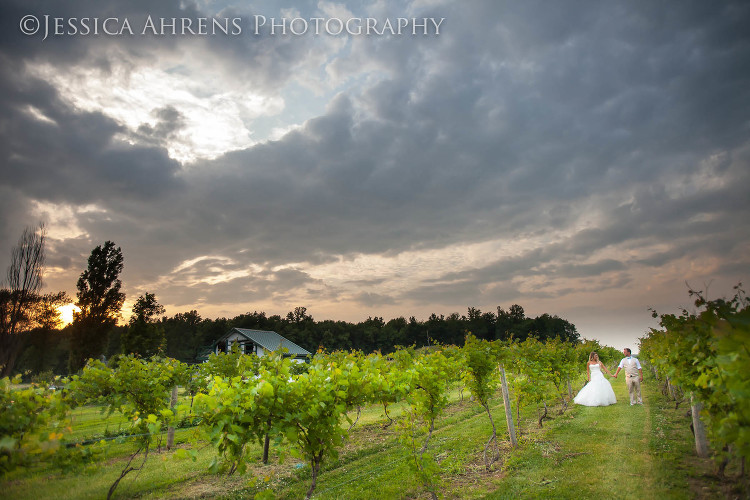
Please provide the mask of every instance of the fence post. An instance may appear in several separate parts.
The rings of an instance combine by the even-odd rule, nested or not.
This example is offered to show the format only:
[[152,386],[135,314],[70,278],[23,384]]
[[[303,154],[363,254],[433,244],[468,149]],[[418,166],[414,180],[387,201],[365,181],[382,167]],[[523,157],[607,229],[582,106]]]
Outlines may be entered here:
[[[173,424],[168,427],[167,438],[167,445],[166,443],[167,450],[171,450],[173,446],[174,442],[174,437],[175,429]],[[174,386],[172,389],[171,396],[170,407],[173,412],[177,403],[178,395],[178,386]]]
[[511,407],[510,404],[510,400],[506,377],[503,365],[501,364],[499,368],[501,376],[501,383],[506,417],[506,421],[511,445],[515,448],[519,445],[516,436]]
[[698,456],[702,458],[706,458],[709,456],[707,439],[704,425],[700,418],[700,412],[703,406],[700,402],[695,400],[691,393],[691,412],[695,438],[696,450]]

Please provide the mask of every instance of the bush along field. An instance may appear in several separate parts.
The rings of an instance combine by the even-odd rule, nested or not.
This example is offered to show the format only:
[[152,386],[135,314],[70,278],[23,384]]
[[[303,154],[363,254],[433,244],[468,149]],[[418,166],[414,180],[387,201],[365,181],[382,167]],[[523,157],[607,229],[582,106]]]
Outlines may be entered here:
[[354,352],[316,353],[308,363],[297,363],[280,353],[259,357],[236,353],[214,355],[203,365],[186,365],[172,359],[123,356],[106,364],[93,360],[76,376],[63,380],[20,388],[5,378],[0,384],[0,471],[4,497],[11,498],[308,498],[335,499],[408,498],[587,498],[620,491],[624,483],[645,497],[712,498],[746,493],[744,469],[730,477],[715,475],[711,460],[697,457],[686,411],[661,392],[662,383],[651,375],[644,382],[644,406],[629,406],[623,381],[612,380],[619,402],[609,407],[574,407],[571,397],[585,384],[585,360],[593,349],[611,369],[620,361],[619,352],[591,341],[575,345],[560,341],[488,342],[468,335],[464,347],[439,346],[423,349],[403,348],[387,356]]

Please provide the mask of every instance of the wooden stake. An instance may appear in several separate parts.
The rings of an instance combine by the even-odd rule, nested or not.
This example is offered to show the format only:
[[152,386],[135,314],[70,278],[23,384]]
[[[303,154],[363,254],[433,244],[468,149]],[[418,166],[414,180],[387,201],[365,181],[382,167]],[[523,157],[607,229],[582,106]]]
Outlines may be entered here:
[[695,400],[691,393],[691,411],[695,437],[696,451],[697,455],[702,458],[707,458],[709,455],[708,445],[705,428],[702,421],[700,419],[700,412],[703,406],[700,402]]
[[499,365],[499,369],[501,374],[501,382],[507,425],[511,444],[515,449],[518,445],[518,441],[517,441],[510,402],[509,392],[507,384],[506,377],[503,365]]
[[[174,444],[174,439],[175,429],[173,425],[168,427],[167,436],[167,445],[166,443],[167,450],[171,450]],[[174,386],[171,393],[171,398],[170,407],[174,412],[174,407],[176,406],[178,398],[178,387]]]

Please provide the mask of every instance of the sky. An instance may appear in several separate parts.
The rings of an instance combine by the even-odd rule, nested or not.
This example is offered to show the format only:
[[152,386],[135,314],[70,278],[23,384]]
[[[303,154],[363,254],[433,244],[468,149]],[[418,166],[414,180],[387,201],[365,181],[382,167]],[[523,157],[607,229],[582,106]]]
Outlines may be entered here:
[[123,250],[126,312],[141,293],[154,293],[169,315],[196,309],[206,319],[259,311],[282,315],[302,305],[313,318],[359,322],[370,316],[427,318],[431,314],[465,313],[470,306],[489,313],[519,303],[530,318],[547,312],[574,323],[582,337],[620,348],[632,346],[656,323],[648,308],[670,314],[690,306],[689,287],[705,291],[711,299],[733,294],[732,286],[750,279],[750,6],[747,2],[633,1],[359,0],[355,1],[113,0],[2,0],[0,12],[0,267],[3,271],[24,227],[47,224],[46,290],[76,292],[75,284],[92,249],[110,239]]

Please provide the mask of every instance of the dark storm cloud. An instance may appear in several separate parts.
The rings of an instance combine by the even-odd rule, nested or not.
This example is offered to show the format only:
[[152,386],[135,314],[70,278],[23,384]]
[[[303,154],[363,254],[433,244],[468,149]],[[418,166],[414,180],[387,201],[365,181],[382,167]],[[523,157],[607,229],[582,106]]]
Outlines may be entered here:
[[[73,63],[106,69],[115,56],[109,49],[125,51],[134,66],[192,45],[223,78],[246,79],[259,90],[284,86],[314,51],[308,40],[281,37],[191,40],[104,39],[101,46],[79,36],[48,44],[18,35],[16,24],[5,26],[0,37],[2,118],[0,186],[21,208],[31,199],[76,205],[96,202],[108,211],[105,219],[93,214],[78,222],[93,238],[121,240],[134,283],[165,275],[183,262],[205,254],[226,258],[216,272],[196,264],[187,280],[261,266],[263,273],[215,283],[166,284],[173,303],[250,301],[294,290],[318,291],[316,282],[302,271],[263,272],[288,263],[325,263],[362,254],[395,255],[406,251],[562,232],[565,236],[510,258],[499,258],[478,269],[436,270],[434,279],[418,281],[396,298],[365,290],[353,299],[370,307],[405,300],[466,304],[490,295],[493,301],[515,300],[522,293],[513,280],[523,277],[587,280],[580,290],[598,291],[628,284],[628,266],[660,266],[686,256],[725,258],[722,273],[741,269],[749,262],[741,247],[750,238],[749,159],[750,73],[749,6],[742,2],[489,2],[454,3],[424,11],[448,19],[441,36],[430,38],[359,38],[327,68],[344,80],[364,68],[379,76],[362,87],[351,86],[329,101],[326,112],[281,138],[183,168],[167,156],[163,142],[184,125],[176,109],[157,105],[157,123],[137,130],[143,140],[132,146],[115,143],[114,136],[129,132],[105,114],[72,109],[51,85],[27,74],[23,63],[44,60],[62,73]],[[116,3],[4,3],[0,15],[16,23],[20,15],[54,9],[69,15],[114,9],[124,15],[200,15],[198,7],[171,2]],[[561,285],[553,291],[536,289],[528,296],[553,297],[571,290]],[[6,238],[19,230],[4,214],[0,236]],[[624,252],[660,246],[631,258]],[[228,9],[221,14],[250,16],[249,12]],[[28,110],[34,109],[55,123],[41,120]]]
[[69,29],[68,20],[73,19],[76,26],[80,27],[78,20],[86,18],[92,28],[94,19],[104,20],[111,17],[119,20],[116,26],[121,26],[125,19],[143,19],[150,14],[154,19],[187,16],[197,17],[199,13],[191,3],[174,0],[166,0],[154,3],[147,0],[130,0],[126,2],[81,0],[60,2],[53,0],[12,0],[3,2],[0,6],[1,31],[0,40],[4,55],[15,61],[45,61],[54,64],[62,71],[71,66],[85,61],[87,65],[107,70],[111,65],[105,51],[114,48],[146,60],[157,50],[171,50],[179,40],[163,36],[156,45],[153,38],[136,36],[126,38],[107,36],[56,36],[43,40],[44,27],[34,36],[23,35],[20,30],[20,22],[23,17],[31,14],[44,23],[45,15],[53,24],[55,18],[63,19],[62,28],[66,33]]
[[47,240],[48,253],[46,264],[49,266],[61,269],[67,272],[76,279],[84,269],[80,265],[85,262],[92,248],[90,239],[82,236],[72,238],[68,238],[57,240]]
[[[0,43],[6,56],[16,61],[48,62],[56,66],[62,71],[79,64],[109,72],[123,57],[134,66],[151,64],[156,57],[190,51],[205,62],[206,71],[219,71],[216,77],[248,82],[257,88],[272,89],[283,85],[310,56],[315,47],[311,43],[295,43],[295,38],[253,36],[251,20],[257,12],[253,6],[230,6],[222,9],[214,2],[201,5],[197,2],[170,0],[155,2],[148,0],[104,0],[100,1],[80,0],[62,2],[54,0],[9,0],[0,4]],[[101,23],[108,18],[117,19],[109,30],[118,31],[127,20],[131,29],[121,36],[51,36],[42,41],[44,27],[36,36],[22,36],[19,26],[21,19],[30,14],[41,20],[48,19],[52,28],[55,18],[62,19],[60,29],[66,33],[70,31],[69,20],[82,32],[81,20],[85,19],[92,31],[95,18]],[[206,18],[210,27],[213,17],[225,23],[237,19],[244,36],[225,35],[220,32],[215,36],[181,36],[181,19],[191,20],[195,32],[199,18]],[[157,35],[145,28],[148,18],[153,22]],[[176,19],[177,36],[170,36],[172,19]],[[278,15],[278,5],[270,5],[271,13],[264,11],[266,15]],[[162,31],[160,19],[164,19],[167,27]]]
[[[65,74],[75,67],[85,67],[107,72],[117,63],[125,61],[133,67],[152,64],[157,57],[194,48],[199,58],[211,56],[226,60],[222,77],[233,76],[250,80],[256,85],[270,86],[283,83],[282,73],[289,76],[292,69],[283,69],[290,61],[303,60],[306,49],[300,48],[295,52],[287,48],[282,57],[273,53],[289,42],[271,45],[249,36],[227,42],[226,38],[214,37],[207,40],[176,37],[122,36],[56,36],[43,41],[41,36],[25,36],[20,32],[19,22],[25,15],[34,15],[38,18],[87,19],[117,17],[120,21],[167,18],[230,17],[241,14],[229,10],[218,12],[201,12],[195,4],[173,1],[158,2],[138,1],[118,2],[64,1],[4,1],[0,7],[0,139],[0,183],[17,193],[16,206],[29,204],[24,198],[76,205],[90,203],[117,204],[119,200],[153,200],[182,185],[176,175],[180,164],[169,158],[163,142],[184,126],[183,116],[169,105],[155,108],[156,126],[145,124],[135,133],[130,133],[119,123],[99,112],[83,112],[62,101],[55,88],[41,77],[30,74],[28,64],[48,64],[59,74]],[[0,239],[6,240],[16,234],[23,225],[35,223],[26,210],[26,216],[12,224],[5,222],[0,227]],[[130,145],[114,140],[116,133],[136,137],[138,144]],[[259,70],[260,64],[247,65],[248,60],[257,58],[274,62]],[[240,65],[240,54],[245,58]]]
[[[0,86],[4,98],[0,102],[2,134],[0,138],[1,163],[0,182],[35,199],[78,204],[91,203],[114,196],[121,197],[149,198],[173,187],[177,182],[174,176],[178,163],[168,158],[166,151],[160,148],[122,145],[113,141],[113,135],[122,131],[122,127],[101,113],[82,113],[61,102],[53,89],[37,80],[26,81],[19,75],[4,74]],[[45,119],[38,118],[31,110],[41,113]]]
[[[6,246],[14,245],[22,233],[26,220],[26,215],[29,210],[29,200],[14,190],[6,186],[0,186],[0,213],[2,213],[2,217],[0,217],[0,241],[4,241]],[[5,262],[1,257],[0,262]],[[3,265],[2,272],[6,269]],[[9,248],[6,253],[10,254]]]
[[153,126],[149,124],[143,124],[138,127],[136,135],[145,142],[166,147],[166,140],[172,138],[176,132],[182,130],[185,126],[185,118],[181,112],[172,106],[166,106],[153,111],[152,115],[157,119],[157,123]]

